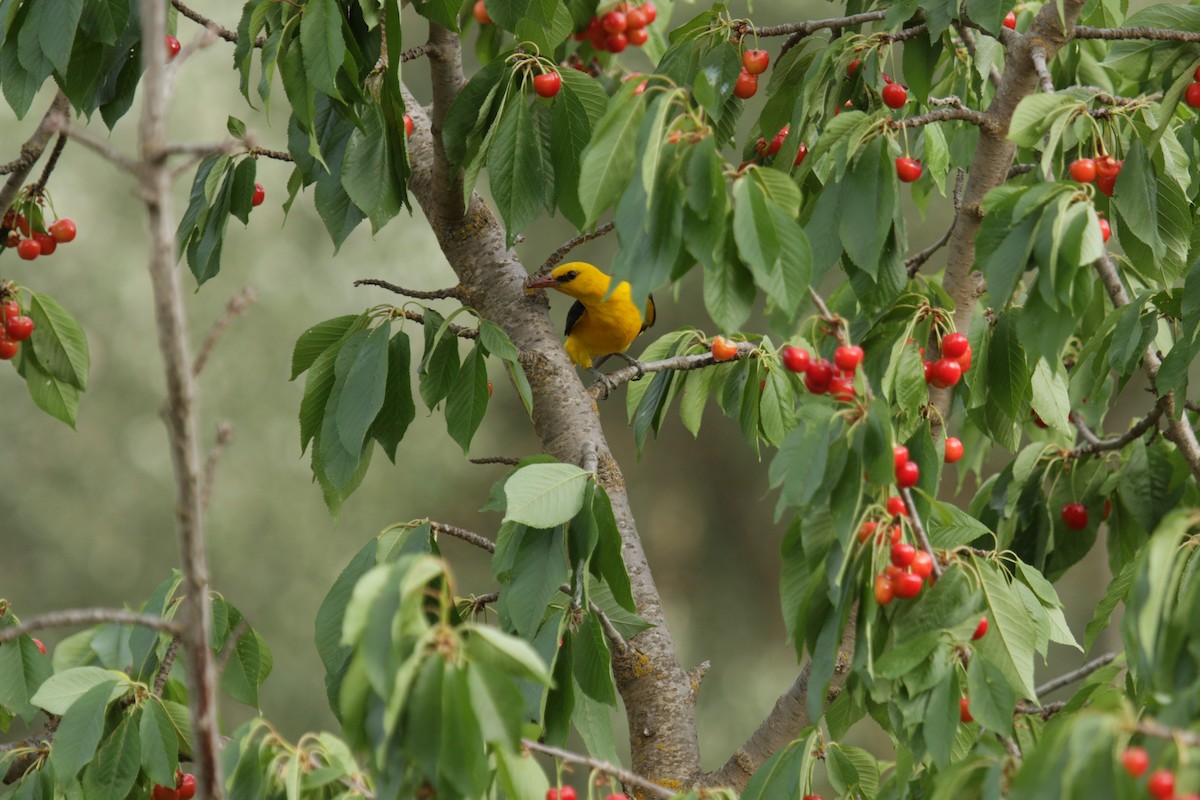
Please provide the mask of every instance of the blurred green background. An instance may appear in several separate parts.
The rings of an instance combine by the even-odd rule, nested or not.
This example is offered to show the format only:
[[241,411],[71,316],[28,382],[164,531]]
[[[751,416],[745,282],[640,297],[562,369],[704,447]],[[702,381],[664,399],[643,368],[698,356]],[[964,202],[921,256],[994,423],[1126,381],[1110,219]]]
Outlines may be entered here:
[[[199,383],[206,446],[223,420],[236,428],[217,473],[209,520],[212,585],[245,613],[273,649],[275,668],[263,691],[263,714],[292,740],[307,730],[336,728],[326,704],[312,630],[316,607],[342,567],[363,543],[391,523],[427,517],[493,535],[499,518],[477,512],[504,467],[470,465],[448,435],[441,414],[420,409],[393,466],[379,453],[362,488],[331,521],[299,448],[297,413],[303,384],[288,382],[291,346],[300,332],[317,321],[397,299],[381,290],[352,288],[356,278],[379,277],[416,289],[442,288],[455,282],[420,211],[399,217],[373,238],[363,223],[336,255],[307,194],[297,201],[286,224],[282,209],[290,166],[262,158],[257,175],[268,195],[245,229],[232,219],[220,276],[187,299],[193,339],[198,344],[231,295],[248,285],[258,292],[258,302],[226,332]],[[0,262],[0,276],[54,296],[77,316],[88,332],[93,365],[76,432],[35,410],[16,371],[0,365],[0,592],[22,617],[63,607],[139,605],[178,562],[172,515],[174,487],[159,408],[164,390],[147,276],[142,211],[130,180],[81,146],[68,146],[49,185],[57,211],[77,221],[80,237],[51,257],[25,263],[8,253]],[[621,394],[602,405],[608,436],[626,475],[635,513],[685,666],[711,660],[697,705],[706,767],[715,767],[753,730],[798,669],[778,611],[778,549],[784,526],[773,521],[775,495],[767,490],[766,461],[756,461],[734,423],[709,410],[699,441],[691,438],[674,417],[636,461]],[[269,115],[250,109],[238,93],[231,45],[219,41],[184,64],[173,99],[170,130],[179,141],[215,141],[224,137],[227,114],[243,118],[263,146],[285,149],[287,116],[281,102]],[[470,455],[525,456],[540,449],[503,370],[492,370],[496,393]],[[1109,577],[1100,547],[1062,585],[1072,627],[1080,635]],[[715,333],[702,308],[698,269],[675,294],[660,292],[657,334],[689,324]],[[443,546],[458,574],[461,595],[494,590],[483,554],[449,539]],[[23,122],[0,108],[0,161],[14,158],[51,99],[47,88]],[[837,15],[838,7],[824,2],[755,2],[753,19],[762,24]],[[574,232],[560,220],[544,220],[517,249],[532,270]],[[947,226],[950,201],[938,198],[923,221],[914,213],[909,227],[913,251],[937,239]],[[235,0],[203,0],[194,8],[234,29],[241,9]],[[571,256],[606,265],[617,242],[611,236],[578,248]],[[132,153],[137,103],[110,138],[113,147]],[[406,64],[406,80],[420,98],[429,97],[423,61]],[[1058,674],[1083,658],[1056,645],[1047,674]],[[426,25],[409,11],[405,17],[409,42],[418,43]],[[254,712],[231,704],[224,711],[227,729]],[[185,206],[190,174],[177,183],[177,215]],[[198,27],[180,18],[180,38],[186,43],[197,37]],[[625,62],[631,70],[650,66],[632,47]],[[700,7],[679,4],[676,23],[693,15]],[[568,301],[555,297],[552,314],[561,321]],[[927,264],[926,272],[940,269],[944,255]],[[70,631],[46,634],[50,646]],[[92,133],[107,135],[97,116]]]

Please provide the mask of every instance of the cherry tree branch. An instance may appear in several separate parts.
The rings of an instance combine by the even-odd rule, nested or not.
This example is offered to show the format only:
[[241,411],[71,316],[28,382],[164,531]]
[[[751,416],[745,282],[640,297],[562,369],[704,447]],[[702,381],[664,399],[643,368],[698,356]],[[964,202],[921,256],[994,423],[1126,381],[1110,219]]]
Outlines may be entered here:
[[1200,734],[1187,730],[1167,727],[1157,723],[1148,721],[1141,721],[1136,725],[1135,730],[1144,735],[1176,741],[1194,747],[1200,747]]
[[1166,407],[1165,398],[1161,398],[1151,411],[1124,434],[1101,440],[1087,425],[1078,414],[1072,414],[1072,421],[1087,442],[1069,451],[1068,456],[1077,457],[1106,451],[1119,450],[1139,438],[1156,425]]
[[1035,693],[1039,699],[1048,694],[1084,678],[1111,663],[1116,658],[1117,654],[1113,652],[1109,652],[1090,661],[1078,668],[1048,681],[1036,688]]
[[0,167],[0,174],[9,174],[8,178],[0,191],[0,218],[6,213],[19,192],[33,166],[43,153],[48,142],[56,130],[56,121],[60,116],[70,113],[70,103],[61,91],[56,93],[48,110],[31,136],[21,147],[20,156],[15,160]]
[[248,285],[229,299],[224,310],[210,328],[198,351],[193,367],[193,376],[198,377],[207,363],[221,337],[234,320],[246,312],[257,299],[256,289]]
[[495,543],[490,539],[462,528],[444,523],[433,521],[429,521],[430,528],[436,533],[444,534],[468,543],[493,554],[495,550]]
[[223,421],[218,426],[217,434],[206,461],[204,473],[204,480],[202,492],[202,505],[207,509],[210,503],[212,491],[215,480],[216,469],[226,446],[232,438],[233,430],[233,424],[227,421]]
[[67,142],[67,138],[64,134],[59,134],[58,138],[37,181],[31,189],[31,194],[36,197],[41,197],[45,191],[49,179],[64,149]]
[[1078,39],[1120,40],[1129,39],[1142,39],[1164,41],[1189,42],[1189,43],[1200,42],[1200,32],[1152,28],[1143,26],[1108,28],[1099,28],[1088,26],[1077,26],[1073,33],[1073,38]]
[[252,155],[257,156],[261,156],[277,160],[288,162],[293,162],[294,160],[290,154],[284,151],[273,150],[256,146],[249,148],[248,152]]
[[650,781],[618,765],[528,739],[522,739],[522,744],[526,749],[552,756],[566,762],[584,765],[595,771],[611,776],[627,787],[635,787],[652,796],[666,800],[670,800],[676,793]]
[[29,618],[17,626],[0,629],[0,644],[14,640],[25,634],[48,628],[72,626],[83,626],[110,623],[140,625],[167,633],[178,633],[180,626],[175,622],[158,616],[124,610],[93,608],[84,608],[50,612]]
[[168,645],[158,669],[153,687],[153,692],[155,696],[161,696],[176,658],[181,642],[178,634],[175,634]]
[[[202,15],[185,5],[179,0],[171,0],[172,5],[177,9],[180,14],[208,29],[225,41],[236,44],[239,38],[236,32],[230,30]],[[266,37],[261,35],[252,45],[256,48],[261,48],[265,45]]]
[[1031,48],[1030,55],[1033,64],[1044,92],[1050,94],[1055,92],[1052,78],[1049,72],[1046,54],[1041,47],[1036,45]]
[[923,550],[929,555],[932,560],[933,575],[940,579],[943,571],[915,507],[910,489],[901,487],[900,493],[904,501],[910,523]]
[[840,17],[806,21],[770,26],[755,27],[747,23],[734,27],[735,34],[742,36],[750,35],[760,37],[767,37],[787,35],[795,35],[806,36],[823,29],[840,29],[881,20],[886,17],[886,10],[878,10]]
[[615,229],[615,223],[610,222],[600,226],[593,231],[576,236],[564,244],[551,254],[538,270],[533,277],[537,278],[549,273],[573,249],[579,245],[609,233]]
[[381,279],[359,279],[354,282],[354,287],[367,286],[373,286],[385,289],[394,293],[416,299],[429,300],[453,298],[458,299],[460,295],[460,288],[456,286],[443,289],[430,291],[414,290],[404,288]]
[[470,463],[480,465],[503,464],[503,465],[516,466],[520,464],[520,459],[511,457],[499,456],[492,456],[488,457],[481,457],[468,459]]
[[897,119],[889,120],[889,127],[894,130],[919,127],[937,122],[950,121],[965,121],[983,128],[989,128],[995,133],[995,120],[984,113],[967,108],[954,107],[937,109],[914,116]]
[[678,371],[688,371],[731,362],[747,357],[756,350],[756,345],[748,342],[739,342],[734,356],[727,361],[717,363],[711,352],[707,352],[673,357],[657,361],[642,363],[642,371],[639,373],[638,368],[631,365],[606,373],[603,381],[596,381],[588,390],[595,398],[605,389],[604,384],[608,384],[609,391],[633,380],[640,374],[650,374],[669,370]]

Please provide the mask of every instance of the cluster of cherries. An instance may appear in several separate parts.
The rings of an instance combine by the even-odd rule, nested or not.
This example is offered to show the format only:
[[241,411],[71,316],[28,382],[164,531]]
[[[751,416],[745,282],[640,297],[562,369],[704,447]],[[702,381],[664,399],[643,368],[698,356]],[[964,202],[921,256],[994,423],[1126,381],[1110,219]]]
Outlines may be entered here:
[[0,302],[0,348],[0,360],[11,360],[18,354],[20,347],[20,342],[27,340],[32,335],[34,328],[34,322],[32,318],[21,314],[19,304],[14,298]]
[[[875,576],[873,590],[876,601],[881,607],[890,604],[894,598],[909,599],[916,597],[924,586],[924,581],[932,575],[934,565],[933,558],[928,552],[903,541],[903,530],[897,519],[909,516],[903,498],[894,495],[887,500],[887,512],[893,520],[885,535],[890,543],[890,563],[883,572]],[[862,523],[858,532],[858,540],[865,543],[879,529],[879,523],[873,520]],[[907,462],[907,449],[897,447],[897,463],[902,450]],[[877,543],[882,545],[885,533],[877,533]]]
[[622,2],[612,10],[602,15],[592,17],[585,29],[574,34],[575,41],[588,41],[594,50],[601,52],[621,53],[630,45],[641,46],[647,42],[649,37],[646,27],[655,21],[657,14],[655,3],[648,1],[640,4]]
[[734,86],[734,95],[743,100],[751,98],[756,94],[758,87],[758,76],[767,70],[771,58],[766,50],[750,49],[743,52],[742,59],[743,65]]
[[[763,138],[759,138],[754,147],[761,157],[773,156],[778,153],[790,130],[790,125],[785,125],[773,138],[769,144]],[[801,143],[794,158],[793,166],[799,166],[808,154],[807,144]]]
[[24,215],[8,211],[0,225],[0,234],[6,248],[15,248],[19,257],[24,260],[33,260],[41,256],[48,256],[54,253],[58,245],[73,241],[77,233],[77,226],[70,218],[61,218],[52,223],[46,231],[32,230],[28,220]]
[[[906,105],[908,98],[908,93],[906,87],[893,81],[889,75],[883,73],[884,86],[881,92],[881,98],[884,104],[892,109],[900,109]],[[917,181],[923,173],[923,163],[907,154],[895,159],[895,166],[898,179],[902,182],[911,183]],[[862,63],[860,59],[854,59],[847,65],[847,77],[853,79],[859,71]],[[853,108],[853,102],[848,99],[843,107],[849,109]],[[835,116],[840,113],[841,107],[834,110]]]
[[[1175,798],[1179,800],[1200,800],[1200,795],[1194,794],[1183,796],[1175,796],[1175,776],[1172,771],[1165,769],[1158,769],[1151,774],[1147,782],[1147,790],[1150,796],[1156,800],[1171,800]],[[1147,751],[1142,747],[1128,747],[1122,755],[1121,759],[1123,767],[1135,780],[1140,778],[1148,769],[1150,765],[1150,757]]]
[[783,364],[791,372],[804,374],[803,382],[807,390],[814,394],[829,394],[839,401],[851,402],[856,396],[853,382],[855,373],[864,356],[863,349],[857,345],[841,345],[835,349],[832,363],[821,357],[815,358],[806,350],[792,346],[784,347],[780,353]]
[[[936,361],[923,361],[926,383],[938,389],[946,389],[956,385],[964,373],[971,367],[972,351],[968,338],[962,333],[955,332],[945,335],[941,342],[942,357]],[[920,352],[924,355],[923,347]]]
[[[1099,191],[1107,196],[1112,197],[1117,177],[1121,171],[1124,162],[1109,155],[1103,155],[1097,158],[1078,158],[1069,165],[1068,171],[1072,179],[1080,183],[1095,183]],[[1111,232],[1106,221],[1102,221],[1101,229],[1106,242]]]
[[194,775],[176,770],[176,784],[173,788],[157,784],[153,787],[152,800],[190,800],[194,797],[196,790],[196,781]]

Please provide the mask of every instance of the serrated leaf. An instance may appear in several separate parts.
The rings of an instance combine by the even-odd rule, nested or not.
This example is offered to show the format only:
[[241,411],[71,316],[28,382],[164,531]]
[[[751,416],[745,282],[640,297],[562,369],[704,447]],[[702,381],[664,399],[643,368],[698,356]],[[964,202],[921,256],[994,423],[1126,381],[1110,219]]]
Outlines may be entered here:
[[76,698],[66,710],[55,734],[50,761],[60,785],[66,785],[73,780],[82,768],[92,760],[100,743],[105,725],[105,712],[112,699],[112,691],[117,684],[117,678],[109,672],[105,681],[93,685]]
[[39,364],[45,372],[57,380],[81,390],[86,390],[90,359],[87,340],[82,328],[72,315],[68,312],[50,296],[33,292],[29,305],[29,315],[33,319],[35,326],[30,342],[37,356]]
[[517,522],[535,528],[551,528],[569,521],[577,514],[582,506],[585,486],[594,475],[570,464],[532,464],[519,469],[510,476],[505,485],[507,508],[504,520]]
[[316,89],[334,98],[341,98],[336,83],[336,75],[343,62],[345,53],[345,43],[342,37],[342,19],[337,0],[306,0],[300,25],[300,42],[307,79]]
[[179,740],[172,722],[160,700],[153,697],[144,702],[139,731],[142,768],[148,778],[155,783],[166,786],[172,785],[178,765]]

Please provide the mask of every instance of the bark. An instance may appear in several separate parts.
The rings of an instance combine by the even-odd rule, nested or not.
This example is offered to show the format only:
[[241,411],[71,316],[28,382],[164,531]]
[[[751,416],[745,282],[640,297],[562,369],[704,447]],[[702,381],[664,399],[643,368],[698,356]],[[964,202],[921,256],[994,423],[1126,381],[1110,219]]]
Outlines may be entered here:
[[654,626],[633,639],[625,653],[613,653],[614,676],[626,707],[634,772],[666,788],[679,789],[695,782],[701,775],[692,683],[679,661],[630,507],[623,476],[605,440],[596,405],[567,357],[558,330],[549,317],[546,297],[525,289],[529,271],[506,246],[503,226],[477,194],[463,208],[460,172],[447,164],[440,140],[440,126],[446,110],[462,84],[460,40],[449,32],[431,25],[431,69],[434,87],[432,122],[410,96],[405,100],[416,127],[409,146],[413,172],[408,186],[423,209],[445,255],[458,278],[464,303],[503,328],[520,351],[534,399],[533,426],[545,452],[564,462],[582,464],[589,444],[595,447],[599,483],[607,490],[623,543],[623,552],[639,613]]

